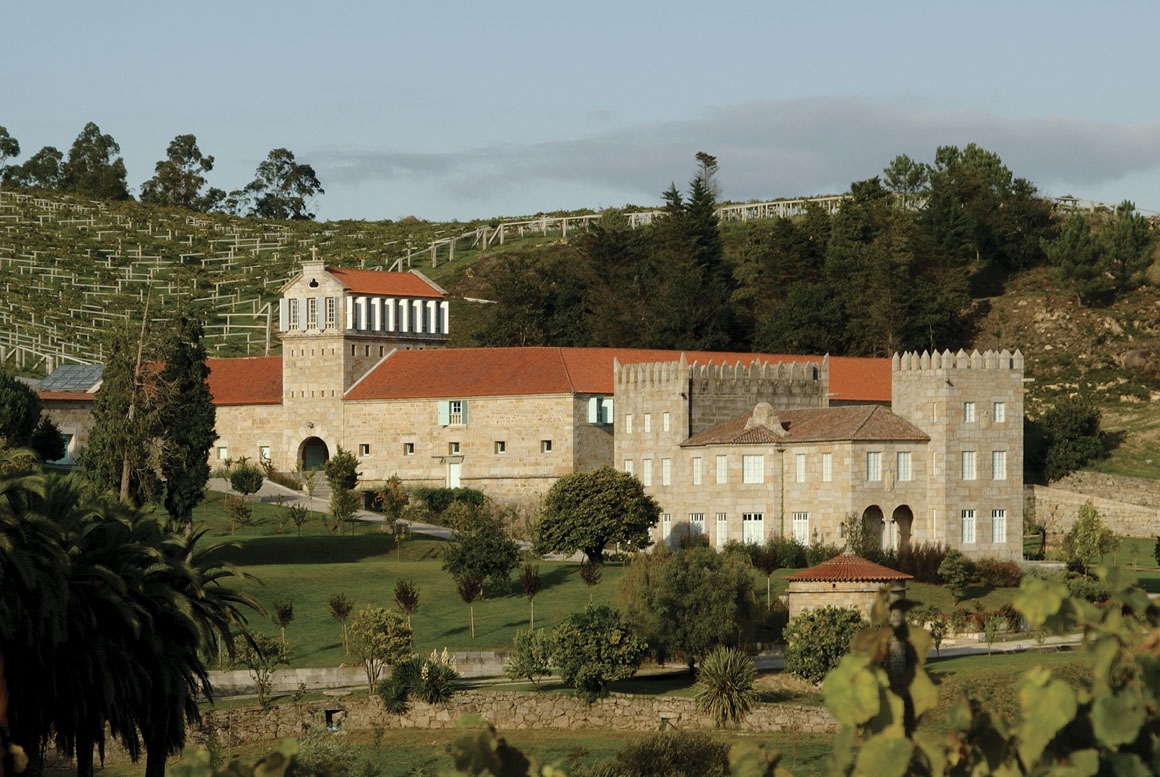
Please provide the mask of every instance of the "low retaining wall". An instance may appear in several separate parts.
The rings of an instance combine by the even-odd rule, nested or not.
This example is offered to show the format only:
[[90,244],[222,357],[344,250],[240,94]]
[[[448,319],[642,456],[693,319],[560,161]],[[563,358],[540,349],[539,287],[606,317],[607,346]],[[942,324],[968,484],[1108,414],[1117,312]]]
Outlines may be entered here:
[[[451,729],[462,715],[477,713],[503,731],[526,729],[608,729],[632,731],[655,731],[666,725],[682,729],[712,728],[714,721],[698,712],[693,699],[615,694],[590,705],[570,696],[525,693],[466,691],[456,693],[449,704],[412,703],[406,713],[398,715],[387,712],[377,696],[283,705],[265,711],[255,709],[207,712],[200,726],[190,731],[190,742],[201,744],[212,734],[225,747],[253,742],[274,741],[287,737],[299,737],[315,727],[367,730],[375,728]],[[824,734],[838,732],[839,724],[825,709],[807,705],[760,705],[741,723],[741,730],[756,732],[792,731]]]
[[[365,687],[367,683],[365,670],[361,664],[356,665],[324,668],[279,668],[272,673],[270,690],[275,694],[292,693],[302,685],[308,690],[317,690],[338,688]],[[459,676],[470,679],[503,676],[503,663],[507,656],[506,652],[466,652],[453,654]],[[257,686],[247,670],[211,671],[210,680],[217,697],[222,697],[242,694],[257,695]]]
[[1114,475],[1084,471],[1079,471],[1070,474],[1052,484],[1055,488],[1087,494],[1091,496],[1160,510],[1160,482],[1150,479]]
[[[1055,545],[1059,538],[1066,534],[1075,523],[1080,507],[1086,502],[1091,502],[1103,521],[1117,536],[1136,537],[1154,537],[1160,534],[1160,508],[1152,507],[1078,492],[1055,486],[1032,485],[1025,489],[1025,509],[1035,517],[1035,521],[1045,527],[1049,540],[1049,547]],[[1160,490],[1160,483],[1152,486]]]

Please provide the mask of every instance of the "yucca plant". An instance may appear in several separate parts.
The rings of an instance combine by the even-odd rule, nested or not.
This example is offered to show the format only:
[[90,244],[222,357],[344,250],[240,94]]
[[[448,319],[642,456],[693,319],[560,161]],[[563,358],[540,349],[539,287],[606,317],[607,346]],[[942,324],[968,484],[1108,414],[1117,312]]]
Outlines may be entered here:
[[719,728],[730,722],[735,725],[749,712],[758,699],[755,687],[756,670],[752,658],[736,648],[717,646],[702,663],[695,686],[694,694],[698,709],[712,716]]

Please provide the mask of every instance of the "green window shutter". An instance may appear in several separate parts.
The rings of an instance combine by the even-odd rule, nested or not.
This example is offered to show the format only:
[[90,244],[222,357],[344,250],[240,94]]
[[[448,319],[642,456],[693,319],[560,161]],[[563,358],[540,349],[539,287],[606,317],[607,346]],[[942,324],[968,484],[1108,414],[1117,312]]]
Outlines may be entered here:
[[597,397],[590,397],[588,401],[588,424],[596,424],[600,422],[600,399]]
[[610,396],[602,399],[601,403],[602,423],[607,424],[612,424],[614,419],[614,400]]
[[438,401],[438,422],[440,426],[449,426],[450,406],[449,401],[443,400]]

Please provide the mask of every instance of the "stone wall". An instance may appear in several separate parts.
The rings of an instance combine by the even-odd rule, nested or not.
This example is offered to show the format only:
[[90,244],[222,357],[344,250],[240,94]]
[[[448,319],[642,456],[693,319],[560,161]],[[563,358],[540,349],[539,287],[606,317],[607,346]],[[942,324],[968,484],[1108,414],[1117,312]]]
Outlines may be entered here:
[[1053,488],[1082,493],[1101,498],[1160,510],[1160,482],[1150,479],[1120,476],[1101,473],[1081,471],[1073,473],[1052,484]]
[[1080,507],[1089,500],[1098,512],[1102,520],[1117,536],[1136,537],[1154,537],[1160,534],[1160,509],[1092,495],[1055,486],[1032,485],[1025,490],[1026,509],[1036,522],[1046,528],[1049,547],[1058,546],[1058,540],[1075,524]]
[[[631,731],[657,731],[663,724],[682,729],[712,728],[713,720],[697,712],[693,699],[615,694],[590,705],[570,696],[524,693],[466,691],[455,694],[451,704],[439,705],[412,703],[406,713],[397,715],[386,712],[377,697],[288,704],[263,711],[258,709],[217,711],[206,714],[200,726],[190,731],[190,742],[202,744],[212,732],[224,747],[301,736],[312,728],[324,726],[353,730],[368,730],[376,728],[452,729],[461,716],[477,713],[503,731],[527,729],[609,729]],[[824,708],[795,705],[760,705],[743,722],[740,730],[755,732],[793,731],[824,734],[837,732],[839,725]]]

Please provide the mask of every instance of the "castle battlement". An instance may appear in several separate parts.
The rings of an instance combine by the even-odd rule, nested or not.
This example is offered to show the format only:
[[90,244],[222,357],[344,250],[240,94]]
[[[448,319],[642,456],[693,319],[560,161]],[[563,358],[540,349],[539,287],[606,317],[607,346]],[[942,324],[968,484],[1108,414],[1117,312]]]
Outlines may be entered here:
[[755,359],[747,364],[739,360],[735,363],[697,362],[689,363],[683,354],[678,361],[629,364],[614,363],[614,385],[618,388],[666,388],[675,384],[688,385],[697,393],[709,394],[746,393],[757,391],[779,395],[798,395],[825,396],[828,389],[829,365],[827,356],[820,362],[774,362]]
[[955,354],[948,349],[941,353],[937,351],[930,353],[924,350],[921,355],[916,352],[905,352],[901,355],[896,353],[892,359],[892,372],[943,372],[951,370],[1005,370],[1022,372],[1024,365],[1024,357],[1019,349],[1013,353],[1006,349],[999,352],[988,350],[981,354],[977,349],[970,354],[961,349]]

